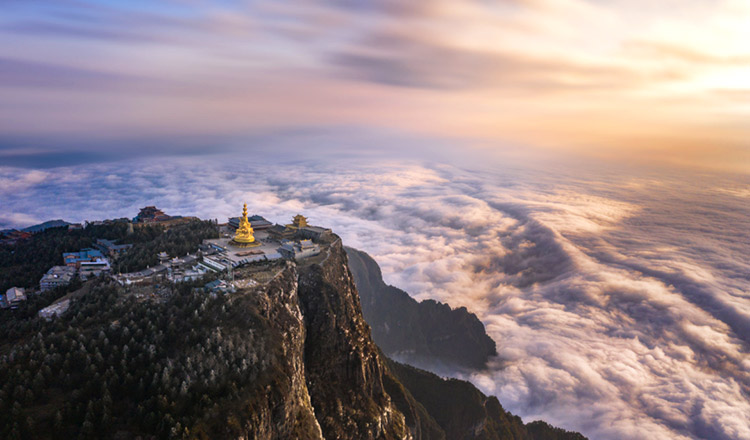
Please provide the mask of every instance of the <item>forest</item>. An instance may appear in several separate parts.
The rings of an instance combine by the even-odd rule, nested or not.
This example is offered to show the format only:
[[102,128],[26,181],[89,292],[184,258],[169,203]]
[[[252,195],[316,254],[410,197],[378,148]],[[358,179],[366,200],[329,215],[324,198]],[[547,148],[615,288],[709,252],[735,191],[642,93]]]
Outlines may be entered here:
[[220,428],[212,426],[218,419],[224,424],[233,409],[227,403],[258,392],[249,388],[262,386],[267,378],[258,378],[259,371],[269,365],[269,357],[279,347],[266,347],[264,341],[274,340],[263,334],[269,330],[262,323],[263,318],[252,313],[252,309],[230,307],[227,297],[209,295],[198,288],[202,282],[172,286],[173,291],[166,301],[137,300],[123,287],[99,278],[91,290],[73,303],[65,315],[51,321],[30,317],[32,324],[23,331],[3,340],[0,349],[0,439],[29,439],[110,438],[119,432],[157,434],[158,438],[208,438],[206,433]]

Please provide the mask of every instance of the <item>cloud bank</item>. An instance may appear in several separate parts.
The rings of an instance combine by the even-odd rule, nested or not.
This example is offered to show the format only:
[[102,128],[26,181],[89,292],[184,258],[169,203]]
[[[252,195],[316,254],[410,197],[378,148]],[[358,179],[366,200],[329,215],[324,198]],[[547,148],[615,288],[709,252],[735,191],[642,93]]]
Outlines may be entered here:
[[745,177],[691,176],[676,174],[566,168],[526,161],[522,167],[511,159],[487,168],[380,157],[300,158],[291,161],[286,154],[269,152],[250,161],[228,156],[176,157],[166,160],[136,160],[40,170],[0,167],[0,181],[7,190],[0,195],[6,213],[0,222],[7,224],[62,217],[69,221],[134,215],[145,204],[155,204],[169,213],[223,219],[236,214],[242,202],[273,221],[284,222],[301,211],[314,223],[332,227],[350,245],[371,253],[381,265],[387,281],[412,293],[417,299],[434,298],[476,312],[498,344],[499,359],[486,371],[463,375],[489,393],[496,394],[505,407],[527,420],[540,418],[598,439],[750,439],[750,264],[747,259],[750,211],[745,196],[750,184]]

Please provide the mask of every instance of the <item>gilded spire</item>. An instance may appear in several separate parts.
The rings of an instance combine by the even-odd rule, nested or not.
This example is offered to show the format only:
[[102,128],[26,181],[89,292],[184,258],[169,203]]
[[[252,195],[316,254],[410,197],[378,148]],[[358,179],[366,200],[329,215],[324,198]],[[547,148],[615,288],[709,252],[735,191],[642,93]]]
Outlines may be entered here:
[[232,242],[235,246],[246,247],[255,246],[259,245],[254,238],[254,232],[250,223],[247,217],[247,205],[246,202],[243,206],[242,216],[239,221],[239,224]]

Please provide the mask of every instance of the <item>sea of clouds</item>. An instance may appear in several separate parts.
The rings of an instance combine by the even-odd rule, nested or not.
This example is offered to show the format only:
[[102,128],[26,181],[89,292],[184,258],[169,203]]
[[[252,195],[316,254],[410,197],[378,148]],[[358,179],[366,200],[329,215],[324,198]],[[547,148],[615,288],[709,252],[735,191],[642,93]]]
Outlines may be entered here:
[[251,211],[283,224],[301,212],[314,224],[332,227],[347,245],[367,251],[379,262],[387,281],[422,299],[431,298],[469,309],[480,317],[498,346],[499,355],[485,372],[455,373],[470,380],[486,392],[497,396],[505,407],[528,421],[539,418],[597,439],[750,439],[750,185],[746,177],[657,171],[630,172],[603,166],[597,169],[509,160],[477,164],[378,157],[296,158],[286,154],[268,154],[251,160],[219,155],[133,159],[107,163],[41,168],[0,167],[0,227],[23,226],[54,218],[77,221],[134,216],[142,206],[154,204],[170,213],[222,220],[238,214],[244,201]]

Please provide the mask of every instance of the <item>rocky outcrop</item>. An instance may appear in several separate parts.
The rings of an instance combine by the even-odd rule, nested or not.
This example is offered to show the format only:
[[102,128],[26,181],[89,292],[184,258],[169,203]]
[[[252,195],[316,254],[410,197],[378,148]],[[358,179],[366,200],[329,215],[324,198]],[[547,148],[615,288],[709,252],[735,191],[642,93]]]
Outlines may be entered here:
[[447,305],[431,300],[418,302],[403,290],[386,284],[383,280],[380,268],[373,258],[364,252],[346,247],[349,263],[361,300],[364,317],[372,329],[372,338],[386,355],[411,365],[439,367],[443,365],[451,367],[484,368],[488,358],[497,354],[495,343],[486,333],[483,325],[476,316],[463,307],[452,309]]
[[[300,438],[309,439],[443,439],[442,430],[426,412],[391,374],[379,350],[370,337],[370,330],[362,315],[358,296],[340,240],[336,240],[327,250],[324,261],[301,266],[288,262],[278,267],[278,273],[268,285],[240,291],[231,304],[233,308],[249,315],[257,313],[265,320],[266,346],[274,348],[257,382],[263,383],[241,403],[248,408],[243,438],[274,439]],[[239,279],[249,274],[240,268],[234,275]]]
[[248,313],[258,313],[267,319],[266,324],[271,328],[269,345],[275,348],[264,374],[262,383],[245,403],[249,409],[245,427],[245,438],[270,439],[300,438],[319,439],[323,438],[321,429],[314,412],[306,383],[305,358],[305,342],[306,332],[304,319],[300,310],[297,283],[298,277],[295,265],[287,262],[285,266],[266,288],[258,288],[253,294],[240,297],[234,302],[233,307],[247,307]]
[[542,421],[536,421],[525,425],[520,417],[515,416],[504,409],[496,397],[485,395],[469,382],[456,379],[443,379],[429,372],[395,362],[389,361],[387,365],[399,381],[417,401],[421,402],[427,413],[434,419],[441,429],[444,437],[450,439],[497,440],[587,440],[583,435],[551,426]]
[[308,387],[313,405],[325,437],[330,439],[341,438],[379,439],[413,438],[403,413],[397,409],[386,389],[384,378],[387,370],[379,355],[378,349],[370,337],[370,330],[362,314],[358,296],[340,240],[331,245],[325,262],[300,268],[299,287],[299,299],[306,326],[305,361]]

